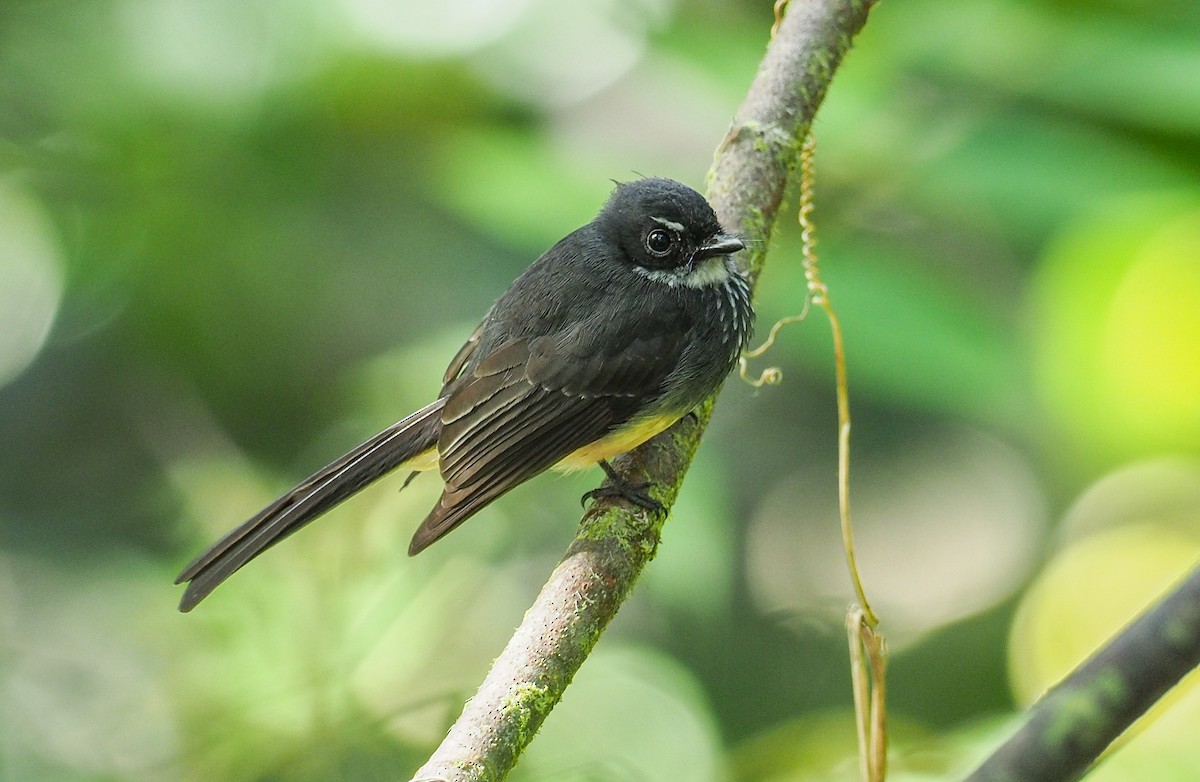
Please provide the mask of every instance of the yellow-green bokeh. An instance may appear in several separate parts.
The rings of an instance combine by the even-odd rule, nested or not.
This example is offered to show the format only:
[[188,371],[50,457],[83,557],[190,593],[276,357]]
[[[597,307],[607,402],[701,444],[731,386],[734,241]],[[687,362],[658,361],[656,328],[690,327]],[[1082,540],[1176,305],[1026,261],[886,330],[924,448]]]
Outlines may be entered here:
[[1195,450],[1200,444],[1200,280],[1200,196],[1166,195],[1123,199],[1069,227],[1048,249],[1031,287],[1029,333],[1033,348],[1035,376],[1044,406],[1043,425],[1067,436],[1061,446],[1081,455],[1086,465],[1173,449]]

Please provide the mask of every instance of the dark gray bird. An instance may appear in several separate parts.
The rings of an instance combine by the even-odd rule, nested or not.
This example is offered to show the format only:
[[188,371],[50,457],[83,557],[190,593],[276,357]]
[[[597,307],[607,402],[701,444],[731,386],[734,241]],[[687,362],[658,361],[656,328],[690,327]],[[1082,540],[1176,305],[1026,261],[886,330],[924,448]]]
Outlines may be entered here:
[[[729,258],[745,245],[722,229],[710,205],[695,190],[669,179],[647,178],[618,186],[595,219],[556,243],[513,282],[450,362],[438,398],[326,466],[221,539],[182,571],[175,583],[189,582],[179,608],[186,613],[246,562],[382,476],[400,467],[415,471],[437,469],[446,483],[443,494],[411,539],[409,555],[420,552],[501,495],[551,467],[574,471],[598,463],[616,480],[605,460],[630,450],[671,425],[709,396],[732,369],[751,332],[753,313],[747,284]],[[635,487],[617,482],[619,493],[645,508],[658,505]]]

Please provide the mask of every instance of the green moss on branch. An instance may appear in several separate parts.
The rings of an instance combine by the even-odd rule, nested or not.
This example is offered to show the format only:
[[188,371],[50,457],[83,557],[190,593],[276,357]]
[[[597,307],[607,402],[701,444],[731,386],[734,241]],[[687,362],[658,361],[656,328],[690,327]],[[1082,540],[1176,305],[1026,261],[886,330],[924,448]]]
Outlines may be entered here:
[[[475,695],[436,752],[414,778],[414,782],[502,779],[543,722],[656,551],[666,515],[630,507],[620,500],[600,500],[584,515],[577,537]],[[716,154],[708,180],[708,197],[723,225],[749,241],[747,274],[753,286],[761,269],[790,173],[797,168],[801,146],[831,78],[875,0],[807,0],[793,3],[765,55],[748,94]],[[621,476],[636,482],[649,480],[653,495],[667,510],[673,505],[712,412],[715,396],[675,426],[612,464]]]

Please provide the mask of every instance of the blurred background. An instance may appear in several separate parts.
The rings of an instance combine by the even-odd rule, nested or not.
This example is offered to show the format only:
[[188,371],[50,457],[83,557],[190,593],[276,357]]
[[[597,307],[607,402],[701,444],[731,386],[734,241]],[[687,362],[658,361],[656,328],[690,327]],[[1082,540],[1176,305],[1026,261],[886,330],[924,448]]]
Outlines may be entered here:
[[[591,218],[617,179],[663,174],[702,188],[711,156],[754,74],[772,22],[770,3],[727,0],[460,0],[8,0],[0,6],[0,780],[309,780],[407,778],[445,733],[572,537],[580,494],[599,483],[599,472],[527,483],[416,560],[403,550],[439,490],[437,478],[385,480],[241,572],[190,615],[176,614],[175,573],[206,545],[319,466],[431,398],[446,362],[505,285],[554,240]],[[1200,557],[1200,5],[1129,0],[895,0],[879,5],[836,79],[816,125],[818,250],[847,339],[854,423],[854,504],[863,577],[892,643],[893,779],[954,779],[999,741],[1031,700],[1181,575]],[[512,777],[516,780],[849,780],[857,777],[842,615],[851,598],[836,527],[836,418],[828,323],[815,313],[753,366],[780,365],[784,384],[760,390],[730,381],[653,564]],[[1184,686],[1091,779],[1196,779],[1200,701]],[[798,230],[784,218],[759,287],[759,333],[803,304]]]

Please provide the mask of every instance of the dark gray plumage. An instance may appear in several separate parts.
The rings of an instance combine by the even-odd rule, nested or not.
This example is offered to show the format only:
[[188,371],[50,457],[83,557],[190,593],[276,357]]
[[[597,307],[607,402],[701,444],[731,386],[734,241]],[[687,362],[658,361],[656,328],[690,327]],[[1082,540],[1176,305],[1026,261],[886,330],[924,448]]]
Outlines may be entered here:
[[415,533],[408,553],[418,553],[505,492],[551,467],[579,469],[627,451],[678,420],[713,392],[732,368],[749,335],[753,316],[747,286],[728,257],[744,245],[723,231],[708,203],[695,190],[668,179],[644,179],[619,185],[596,218],[555,244],[512,283],[450,363],[439,398],[328,465],[223,538],[186,568],[175,583],[189,582],[179,608],[186,612],[249,560],[388,472],[402,466],[439,470],[446,484],[441,498]]

